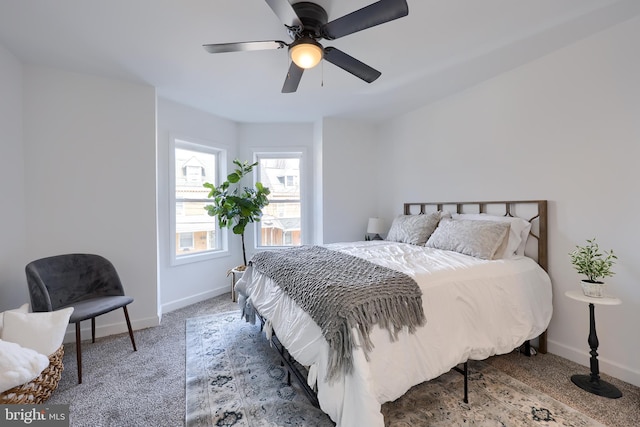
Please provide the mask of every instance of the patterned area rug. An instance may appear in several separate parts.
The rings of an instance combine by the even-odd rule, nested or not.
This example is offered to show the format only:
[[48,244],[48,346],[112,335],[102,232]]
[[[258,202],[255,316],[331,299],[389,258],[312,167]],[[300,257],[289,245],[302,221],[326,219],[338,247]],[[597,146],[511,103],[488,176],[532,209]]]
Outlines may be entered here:
[[280,365],[280,358],[276,350],[270,346],[258,325],[251,325],[240,318],[239,311],[187,319],[186,328],[186,426],[235,426],[262,427],[291,426],[334,426],[329,417],[310,403],[294,380],[288,386],[286,368]]
[[[295,381],[288,385],[286,372],[275,349],[270,347],[259,327],[243,321],[237,311],[188,319],[186,323],[186,426],[231,426],[264,427],[297,426],[334,426],[333,422],[323,412],[311,405]],[[387,426],[397,427],[474,425],[479,426],[601,426],[603,425],[544,394],[533,389],[483,362],[471,361],[470,365],[469,404],[462,402],[462,375],[453,371],[433,380],[414,387],[398,400],[384,404],[382,409]]]

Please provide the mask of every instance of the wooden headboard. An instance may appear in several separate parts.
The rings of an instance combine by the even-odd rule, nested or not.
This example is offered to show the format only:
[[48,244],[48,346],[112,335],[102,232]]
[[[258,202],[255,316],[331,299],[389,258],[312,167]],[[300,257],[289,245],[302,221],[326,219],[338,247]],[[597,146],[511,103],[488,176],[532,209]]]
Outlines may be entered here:
[[[404,203],[404,215],[422,214],[434,211],[447,211],[459,213],[486,213],[494,215],[502,215],[522,218],[532,223],[530,235],[536,239],[528,239],[537,241],[537,247],[534,251],[538,257],[533,257],[544,270],[548,272],[548,256],[547,247],[548,243],[547,200],[528,200],[526,201],[485,201],[463,202],[432,202]],[[546,330],[539,338],[539,352],[547,353]]]

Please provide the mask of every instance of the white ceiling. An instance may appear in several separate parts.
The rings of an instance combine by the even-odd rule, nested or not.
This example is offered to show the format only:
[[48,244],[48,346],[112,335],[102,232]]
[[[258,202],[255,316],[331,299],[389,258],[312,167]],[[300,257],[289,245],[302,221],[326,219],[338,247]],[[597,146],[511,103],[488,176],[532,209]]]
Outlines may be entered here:
[[[279,50],[207,54],[201,44],[261,40],[289,40],[284,27],[264,0],[0,0],[0,43],[24,62],[149,84],[156,87],[158,95],[240,122],[281,122],[310,121],[329,116],[377,119],[402,113],[451,94],[640,14],[640,0],[408,0],[409,16],[323,44],[336,47],[382,72],[382,76],[370,85],[327,62],[305,73],[296,94],[280,93],[289,62],[286,49]],[[326,9],[331,20],[370,4],[374,0],[313,0]]]

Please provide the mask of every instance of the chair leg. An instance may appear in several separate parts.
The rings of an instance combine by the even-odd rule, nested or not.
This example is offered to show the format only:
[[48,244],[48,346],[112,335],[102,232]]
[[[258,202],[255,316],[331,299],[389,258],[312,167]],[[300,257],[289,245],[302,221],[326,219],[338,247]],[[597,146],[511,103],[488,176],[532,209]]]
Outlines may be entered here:
[[91,319],[92,337],[92,343],[95,343],[95,317]]
[[126,306],[123,306],[123,310],[125,315],[126,321],[128,328],[129,334],[133,347],[134,351],[137,351],[132,328],[127,308]]
[[76,347],[77,365],[78,379],[78,383],[81,384],[82,382],[82,366],[81,345],[81,341],[80,322],[75,322],[76,328]]

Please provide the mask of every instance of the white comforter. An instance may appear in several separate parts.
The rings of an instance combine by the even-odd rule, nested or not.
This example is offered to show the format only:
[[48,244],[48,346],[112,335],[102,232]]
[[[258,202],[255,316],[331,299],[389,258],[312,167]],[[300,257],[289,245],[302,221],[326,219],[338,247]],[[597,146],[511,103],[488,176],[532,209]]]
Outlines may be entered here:
[[236,286],[238,292],[245,295],[261,315],[267,319],[280,340],[298,362],[311,367],[309,380],[314,381],[317,373],[318,398],[321,407],[340,427],[385,426],[380,410],[382,403],[394,400],[401,396],[412,386],[434,378],[469,359],[482,360],[492,355],[510,352],[528,339],[535,338],[547,328],[552,314],[552,296],[550,278],[534,260],[522,257],[507,260],[487,261],[456,253],[412,245],[382,241],[363,242],[330,244],[326,246],[408,274],[415,279],[423,293],[423,304],[427,322],[413,334],[401,333],[397,341],[391,342],[388,331],[375,327],[371,337],[375,347],[367,361],[361,349],[354,350],[354,372],[330,383],[325,381],[329,347],[316,323],[270,279],[249,268]]

